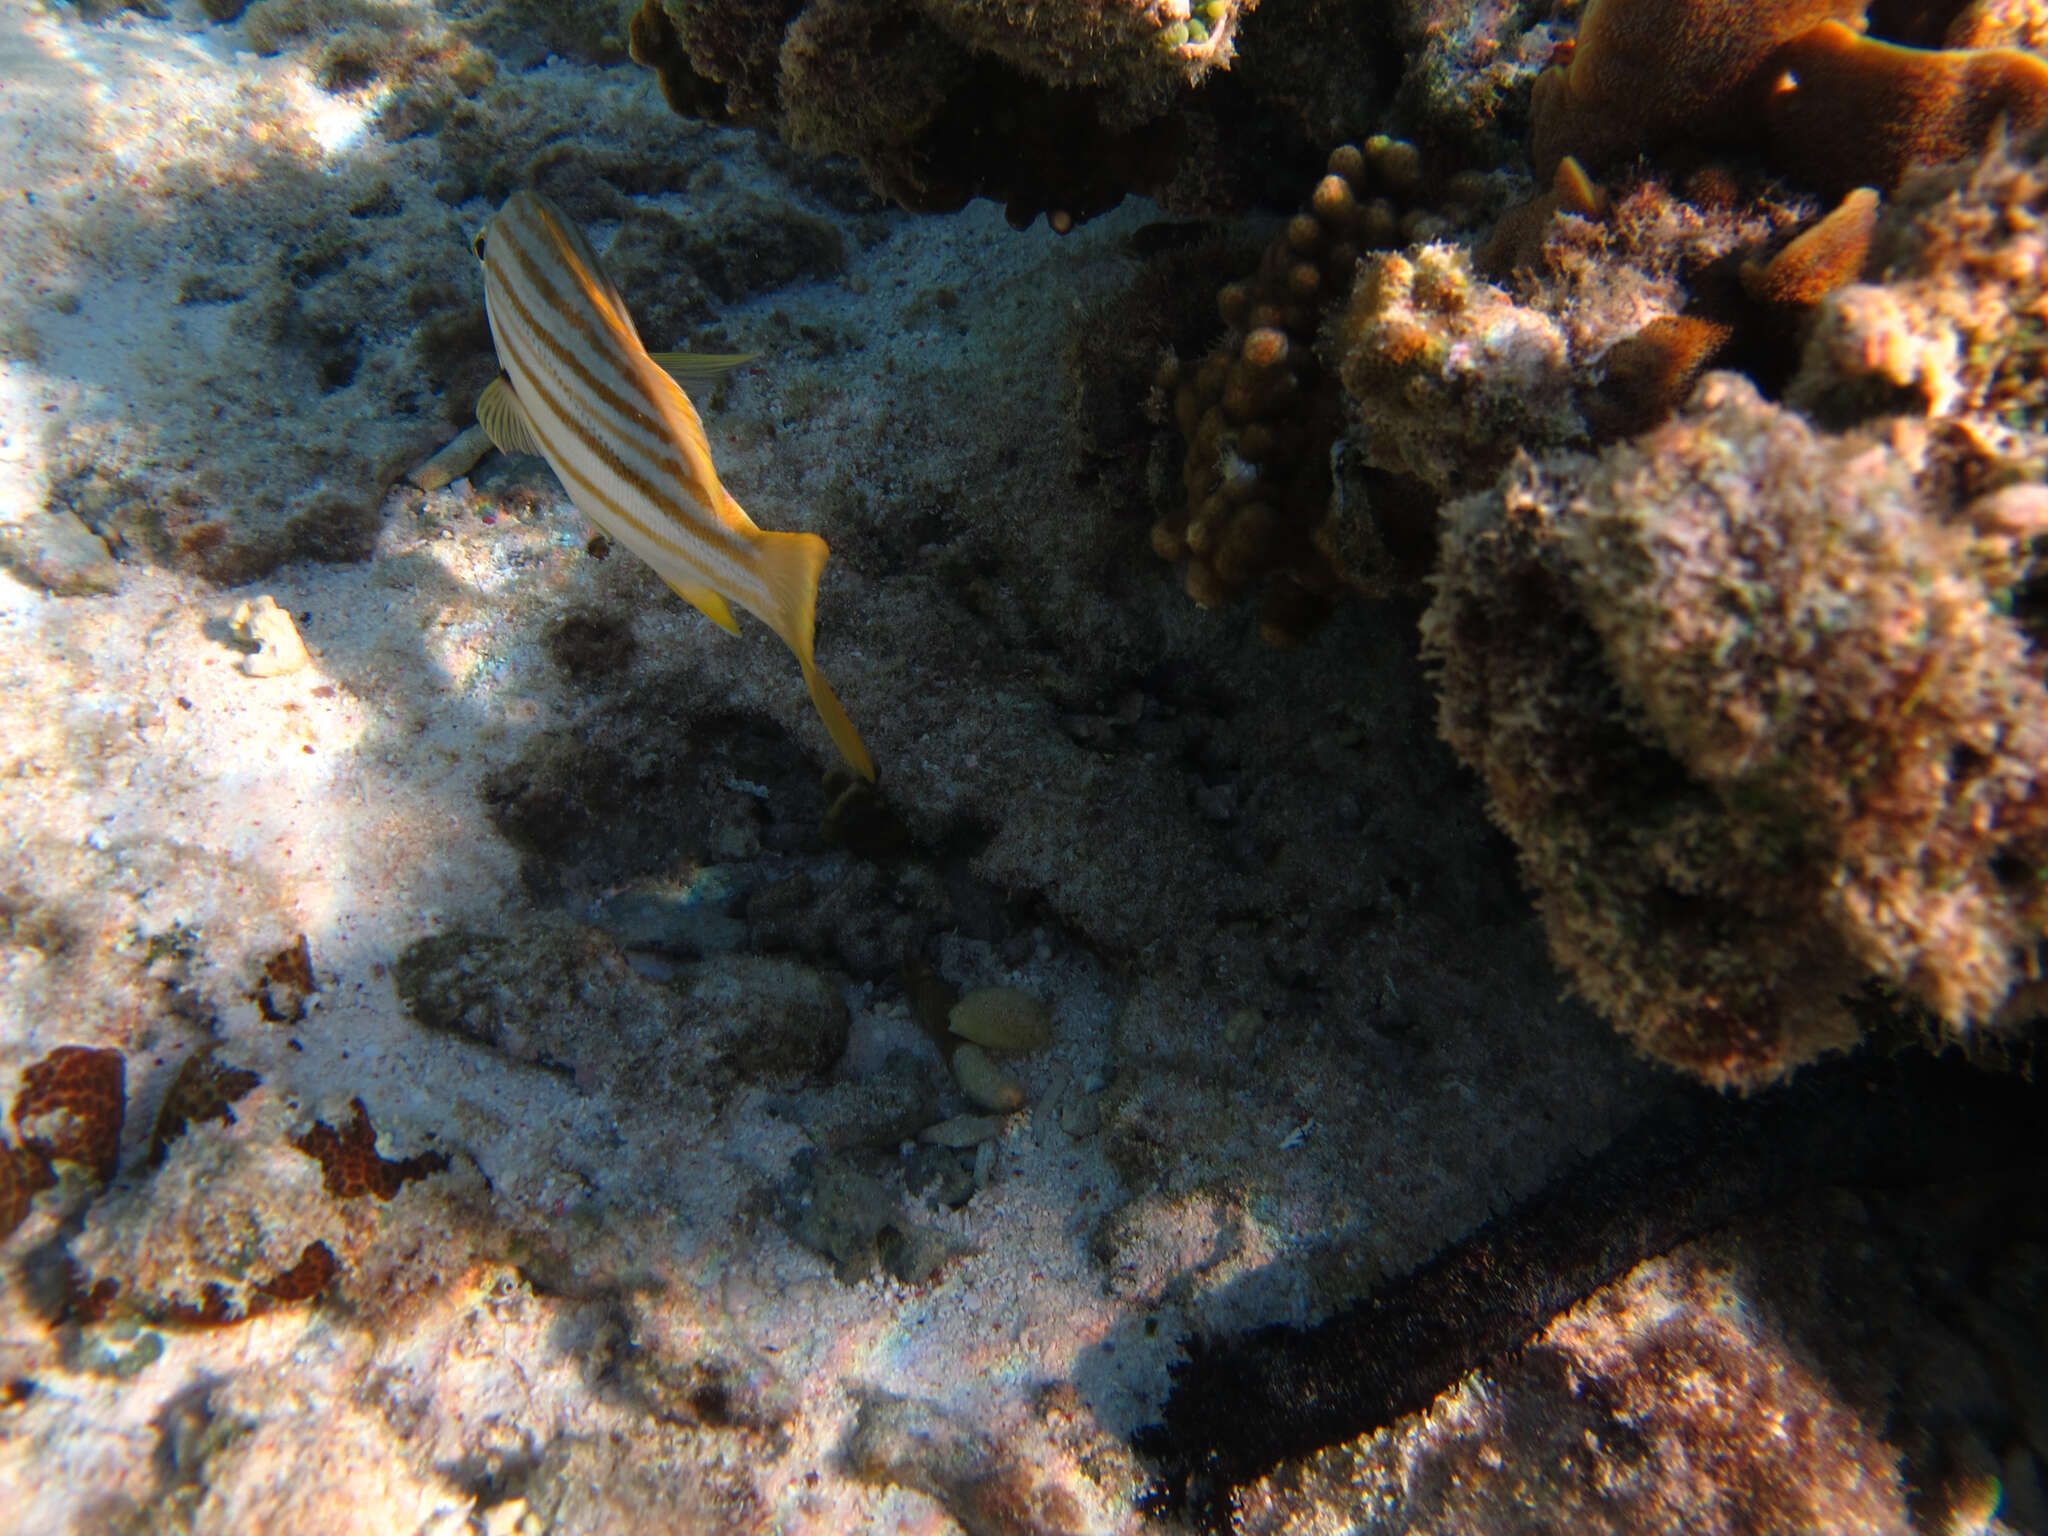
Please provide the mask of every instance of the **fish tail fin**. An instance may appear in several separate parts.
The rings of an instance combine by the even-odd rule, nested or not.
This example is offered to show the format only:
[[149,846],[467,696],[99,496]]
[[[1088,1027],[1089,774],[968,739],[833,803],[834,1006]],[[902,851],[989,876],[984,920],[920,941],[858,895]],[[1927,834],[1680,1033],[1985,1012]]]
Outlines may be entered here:
[[876,780],[875,766],[857,731],[814,659],[815,602],[818,583],[829,551],[824,539],[809,533],[760,532],[757,547],[775,611],[760,616],[772,625],[798,658],[813,703],[835,745],[847,763],[869,781]]

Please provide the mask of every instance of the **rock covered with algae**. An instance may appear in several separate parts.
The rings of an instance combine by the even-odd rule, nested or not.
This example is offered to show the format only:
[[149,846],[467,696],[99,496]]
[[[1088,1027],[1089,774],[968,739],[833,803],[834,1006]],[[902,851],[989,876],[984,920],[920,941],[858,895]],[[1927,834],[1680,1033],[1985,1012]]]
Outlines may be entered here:
[[[1781,405],[1740,375],[1713,375],[1670,423],[1599,451],[1521,458],[1490,491],[1450,506],[1424,643],[1440,670],[1444,734],[1487,781],[1493,812],[1516,840],[1560,962],[1604,1012],[1651,1053],[1721,1083],[1752,1086],[1858,1037],[1849,999],[1871,985],[1924,1010],[1956,1039],[2012,1026],[2039,1008],[2038,951],[2048,924],[2042,889],[2039,771],[2048,723],[2035,595],[2047,455],[2036,361],[2044,184],[2040,143],[1913,176],[1879,215],[1853,198],[1808,231],[1831,245],[1809,261],[1798,238],[1745,261],[1728,323],[1707,346],[1785,383]],[[1591,437],[1628,416],[1616,357],[1698,321],[1688,312],[1608,348],[1605,374],[1577,393]],[[1799,349],[1760,367],[1769,314],[1742,311],[1797,256],[1807,269],[1776,286],[1821,290],[1792,317]],[[1574,314],[1557,301],[1590,276],[1565,219],[1525,290],[1538,308]],[[1375,426],[1375,394],[1360,389],[1360,422],[1381,457],[1402,441]],[[1696,261],[1667,269],[1697,295],[1714,292]]]
[[2048,695],[2016,590],[2048,513],[2040,497],[1958,498],[1932,432],[1902,423],[1836,437],[1821,433],[1735,375],[1714,374],[1672,423],[1596,459],[1567,453],[1517,465],[1496,489],[1454,505],[1424,643],[1441,670],[1443,731],[1486,780],[1494,813],[1516,839],[1560,961],[1604,1012],[1650,1052],[1721,1084],[1752,1087],[1857,1036],[1848,999],[1866,979],[1882,982],[1962,1034],[2032,1010],[2030,954],[2048,928],[2048,832],[2037,779],[2048,748]]
[[1232,59],[1234,38],[1251,5],[1239,0],[1117,0],[1107,4],[1054,3],[1022,7],[995,0],[939,0],[918,4],[838,0],[767,6],[748,0],[646,0],[632,23],[633,57],[658,72],[665,97],[678,112],[721,120],[769,118],[800,149],[855,156],[878,189],[908,208],[948,212],[976,194],[1002,198],[1020,225],[1046,211],[1064,224],[1102,212],[1131,190],[1165,186],[1178,158],[1178,131],[1166,119],[1191,86]]

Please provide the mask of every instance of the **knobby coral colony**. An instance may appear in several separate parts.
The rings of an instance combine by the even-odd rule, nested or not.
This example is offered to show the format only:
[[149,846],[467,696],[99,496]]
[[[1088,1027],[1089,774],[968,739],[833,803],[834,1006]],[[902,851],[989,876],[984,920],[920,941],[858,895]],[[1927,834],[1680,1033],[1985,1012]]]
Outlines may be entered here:
[[1444,232],[1448,225],[1421,201],[1425,186],[1422,158],[1413,145],[1386,136],[1335,150],[1307,205],[1266,249],[1256,273],[1219,291],[1218,310],[1226,336],[1198,366],[1168,359],[1154,382],[1188,445],[1183,474],[1185,503],[1154,524],[1152,546],[1163,560],[1186,560],[1185,590],[1201,607],[1219,606],[1262,577],[1260,632],[1271,644],[1286,644],[1314,626],[1347,575],[1328,547],[1317,541],[1331,498],[1330,451],[1345,426],[1342,390],[1315,350],[1315,336],[1326,315],[1345,303],[1362,255]]

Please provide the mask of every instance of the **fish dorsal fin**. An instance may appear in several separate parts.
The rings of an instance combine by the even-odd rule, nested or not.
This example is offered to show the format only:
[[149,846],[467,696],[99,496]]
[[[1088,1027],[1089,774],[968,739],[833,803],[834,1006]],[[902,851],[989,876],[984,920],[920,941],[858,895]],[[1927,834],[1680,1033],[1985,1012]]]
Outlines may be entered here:
[[502,374],[485,388],[478,400],[476,410],[478,422],[500,452],[542,455],[542,448],[531,422],[508,377]]
[[737,622],[726,599],[713,588],[699,586],[685,586],[669,580],[672,589],[723,629],[734,634],[739,633]]
[[571,258],[572,274],[588,282],[590,296],[610,311],[613,320],[637,342],[637,332],[623,296],[601,263],[583,233],[558,205],[537,192],[528,195],[542,208],[555,235]]
[[757,357],[758,353],[732,354],[695,353],[676,351],[649,353],[652,361],[673,379],[684,385],[715,380]]

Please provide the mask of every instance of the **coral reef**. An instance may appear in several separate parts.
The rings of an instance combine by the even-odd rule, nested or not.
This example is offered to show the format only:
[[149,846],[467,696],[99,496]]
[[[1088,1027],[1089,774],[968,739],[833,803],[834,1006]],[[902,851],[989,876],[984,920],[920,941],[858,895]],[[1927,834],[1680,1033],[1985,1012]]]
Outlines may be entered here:
[[[1922,52],[1892,42],[1807,71],[1818,82],[1795,134],[1807,156],[1742,136],[1757,115],[1734,88],[1836,43],[1824,8],[1766,8],[1722,26],[1704,9],[1602,0],[1572,58],[1539,93],[1538,167],[1552,190],[1502,217],[1477,254],[1403,230],[1402,252],[1342,250],[1335,315],[1320,327],[1309,300],[1331,283],[1309,262],[1358,188],[1335,176],[1272,247],[1250,286],[1224,290],[1225,341],[1198,370],[1171,363],[1157,379],[1189,444],[1186,504],[1155,527],[1155,549],[1190,559],[1188,591],[1206,604],[1229,596],[1278,548],[1296,600],[1262,616],[1267,638],[1285,638],[1338,586],[1415,594],[1440,558],[1428,646],[1444,668],[1446,736],[1488,779],[1496,815],[1520,844],[1560,961],[1595,1002],[1653,1055],[1723,1084],[1753,1086],[1858,1035],[1844,996],[1876,983],[1965,1039],[2032,1007],[2043,930],[2029,755],[2042,725],[2030,647],[2038,641],[2034,492],[2047,463],[2040,434],[2041,148],[1976,150],[2000,113],[2023,128],[2048,67],[2026,56]],[[1867,71],[1960,70],[1976,83],[1862,158],[1819,169],[1811,158],[1877,108],[1843,83]],[[1819,208],[1744,170],[1705,166],[1678,188],[1644,177],[1608,195],[1577,157],[1611,168],[1625,151],[1755,145],[1835,201]],[[1687,488],[1721,454],[1749,465],[1720,502],[1781,531],[1768,557],[1746,548]],[[1606,110],[1606,91],[1641,55],[1683,62],[1687,76],[1641,118]],[[1852,592],[1848,650],[1815,639],[1823,590]],[[1854,535],[1802,552],[1794,535],[1809,499]],[[1958,659],[1926,674],[1905,640],[1925,618]],[[1710,367],[1737,368],[1698,415],[1659,436]],[[1736,592],[1775,593],[1780,630],[1722,608]],[[1700,736],[1717,711],[1756,716],[1740,750]],[[1456,548],[1437,553],[1446,502],[1478,493],[1507,470],[1490,499],[1448,513]],[[1824,493],[1853,463],[1868,497],[1836,507]],[[1948,562],[1961,586],[1928,592],[1924,575]],[[1668,577],[1682,547],[1697,564],[1687,586]],[[1979,776],[1987,743],[2022,745]],[[1827,436],[1902,411],[1896,428]],[[1607,445],[1597,462],[1555,451]],[[1807,776],[1826,761],[1838,792]]]
[[[1564,173],[1537,235],[1512,234],[1513,292],[1479,281],[1458,249],[1436,248],[1374,258],[1330,334],[1355,422],[1339,494],[1318,540],[1356,570],[1426,570],[1387,556],[1413,517],[1359,472],[1390,476],[1431,519],[1440,499],[1485,485],[1509,451],[1615,442],[1598,462],[1554,455],[1510,469],[1493,493],[1451,509],[1426,644],[1443,666],[1445,734],[1489,782],[1495,814],[1519,843],[1560,960],[1604,1011],[1654,1055],[1724,1083],[1756,1084],[1857,1034],[1843,996],[1873,978],[1929,1010],[1954,1034],[2024,1015],[2035,992],[2043,913],[2028,876],[2037,835],[2028,745],[1980,781],[1976,755],[1985,741],[2030,743],[2043,727],[2034,666],[2037,482],[2048,466],[2038,377],[2044,188],[2039,144],[1909,176],[1888,208],[1866,187],[1817,218],[1702,178],[1682,197],[1641,182],[1601,213]],[[1798,417],[1731,376],[1684,426],[1654,432],[1717,362],[1783,388]],[[1737,507],[1781,533],[1767,554],[1713,521]],[[1690,488],[1719,454],[1740,465],[1711,509]],[[1827,465],[1855,465],[1868,500],[1837,505]],[[1727,711],[1751,716],[1742,745],[1707,738]],[[1806,777],[1822,760],[1836,764],[1836,793]],[[1821,516],[1827,551],[1800,547]],[[1940,569],[1962,585],[1928,589],[1925,573]],[[1891,718],[1872,702],[1912,701]],[[1924,881],[1907,874],[1934,847]],[[1939,667],[1920,653],[1940,635]]]
[[[1399,606],[1333,612],[1323,645],[1275,657],[1195,613],[1144,550],[1136,408],[1164,345],[1195,363],[1217,328],[1184,321],[1271,226],[1204,232],[1131,206],[1061,240],[1009,238],[992,208],[911,220],[755,136],[674,120],[645,72],[587,67],[623,18],[562,6],[586,41],[550,63],[523,40],[483,92],[395,62],[369,90],[318,91],[326,34],[307,31],[272,60],[127,19],[118,38],[44,10],[5,23],[64,33],[121,113],[163,75],[108,62],[155,46],[296,154],[291,170],[191,138],[219,114],[164,114],[171,181],[129,132],[119,179],[83,167],[75,220],[18,209],[0,244],[63,253],[35,367],[24,465],[59,435],[56,528],[132,529],[114,592],[67,599],[6,587],[0,778],[12,840],[0,928],[8,1078],[63,1044],[123,1053],[135,1126],[111,1185],[61,1164],[0,1253],[0,1472],[34,1527],[317,1529],[340,1506],[361,1530],[912,1528],[955,1515],[994,1530],[1135,1528],[1123,1447],[1186,1334],[1338,1309],[1517,1200],[1639,1105],[1656,1076],[1557,985],[1507,850],[1442,742]],[[762,667],[588,535],[535,465],[470,460],[462,477],[275,538],[277,496],[376,494],[379,443],[458,426],[489,366],[465,239],[485,208],[530,179],[596,230],[651,342],[762,354],[701,404],[735,492],[829,536],[850,623],[836,644],[894,748],[887,803],[845,794],[787,747]],[[1288,337],[1333,402],[1330,481],[1429,509],[1498,472],[1483,424],[1508,405],[1457,366],[1507,325],[1546,342],[1521,431],[1594,443],[1593,395],[1676,397],[1707,352],[1685,335],[1712,280],[1820,313],[1774,252],[1819,206],[1614,194],[1562,203],[1494,291],[1444,253],[1450,224],[1498,197],[1420,134],[1418,196],[1366,177],[1403,220],[1369,322],[1431,339],[1350,414],[1330,307]],[[1431,109],[1471,164],[1517,140],[1516,90],[1553,35],[1504,5],[1265,3],[1233,45],[1271,19],[1292,55],[1204,81],[1081,166],[1114,87],[1037,82],[988,42],[898,161],[914,195],[961,195],[983,157],[1015,156],[1014,209],[1084,212],[1169,162],[1166,214],[1229,205],[1251,160],[1294,194],[1314,181],[1287,141],[1369,142],[1423,26],[1441,24],[1427,69],[1486,84],[1486,101]],[[782,114],[788,7],[677,4],[669,26],[723,113]],[[910,955],[965,993],[1008,987],[1053,1015],[961,1021],[1016,1056],[947,1080],[900,981]],[[822,7],[818,89],[929,57],[839,48],[895,14],[937,38],[937,6]],[[312,664],[260,682],[240,672],[225,621],[266,589],[304,634]],[[1170,286],[1156,330],[1079,338],[1136,256]],[[1972,477],[1972,525],[2026,527],[2029,486],[1942,441]],[[526,10],[469,1],[403,23],[480,37]],[[122,409],[125,436],[77,434],[70,377]],[[2029,545],[1995,546],[2027,623]],[[209,599],[197,573],[243,575],[285,559],[251,589]],[[2025,370],[1995,365],[1986,392],[2029,410]],[[307,328],[256,325],[285,288]],[[967,1114],[969,1077],[1019,1113]],[[1847,426],[1879,379],[1838,390]],[[362,564],[298,562],[314,542]]]
[[1268,568],[1286,576],[1268,582],[1261,631],[1274,641],[1301,634],[1341,586],[1372,594],[1419,593],[1434,556],[1440,503],[1488,484],[1513,449],[1619,439],[1653,427],[1681,403],[1702,371],[1724,353],[1772,380],[1791,374],[1799,332],[1820,298],[1863,272],[1877,220],[1874,193],[1855,192],[1824,218],[1759,186],[1674,189],[1646,180],[1611,199],[1570,156],[1561,159],[1548,194],[1501,214],[1475,252],[1448,239],[1498,199],[1497,181],[1469,174],[1433,180],[1411,146],[1382,138],[1332,156],[1332,173],[1247,280],[1221,292],[1226,337],[1200,366],[1170,363],[1155,380],[1188,444],[1185,506],[1171,505],[1154,529],[1155,550],[1169,558],[1188,556],[1189,595],[1212,606]]
[[1652,1054],[1722,1084],[1753,1086],[1856,1036],[1847,996],[1869,975],[1924,1005],[1960,1034],[2003,1018],[2036,969],[2048,922],[2048,832],[2037,774],[2048,748],[2048,696],[2010,594],[2034,530],[1953,513],[1930,433],[1823,435],[1734,375],[1714,375],[1672,424],[1596,460],[1568,455],[1519,464],[1495,491],[1454,505],[1424,645],[1442,672],[1444,735],[1485,778],[1494,814],[1516,840],[1560,961],[1603,1012]]

